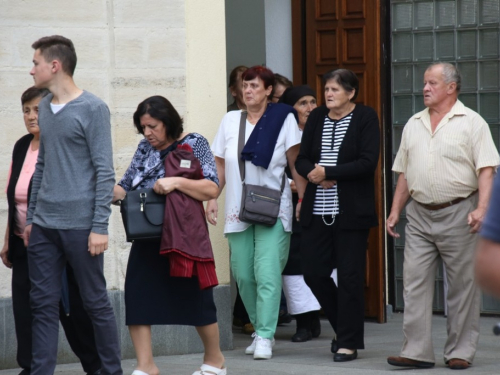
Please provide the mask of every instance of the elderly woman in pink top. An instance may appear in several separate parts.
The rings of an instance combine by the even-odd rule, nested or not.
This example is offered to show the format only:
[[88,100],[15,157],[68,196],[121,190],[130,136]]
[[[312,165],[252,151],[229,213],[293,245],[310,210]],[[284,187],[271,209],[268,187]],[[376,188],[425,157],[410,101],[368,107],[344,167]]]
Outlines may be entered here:
[[[0,252],[0,256],[5,266],[12,269],[12,300],[17,342],[17,361],[22,370],[21,374],[30,374],[32,351],[32,341],[31,324],[32,316],[29,296],[31,287],[28,268],[27,252],[23,242],[23,236],[26,220],[27,209],[31,191],[31,179],[34,173],[38,155],[40,134],[38,123],[38,106],[43,97],[48,94],[49,90],[32,87],[23,92],[21,99],[24,121],[28,134],[20,138],[15,144],[12,156],[12,162],[6,191],[8,202],[8,220],[3,247]],[[69,297],[68,305],[60,308],[60,319],[71,347],[75,353],[80,358],[84,371],[88,374],[99,374],[101,366],[100,358],[95,347],[95,340],[91,322],[83,307],[80,295],[71,269],[68,265],[67,270],[68,291]]]

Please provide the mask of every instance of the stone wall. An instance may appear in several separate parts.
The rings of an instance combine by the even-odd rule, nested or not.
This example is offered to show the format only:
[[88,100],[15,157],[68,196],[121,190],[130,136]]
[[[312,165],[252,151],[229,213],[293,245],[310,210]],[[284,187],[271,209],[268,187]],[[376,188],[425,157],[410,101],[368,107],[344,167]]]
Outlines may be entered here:
[[[2,1],[2,14],[0,18],[0,84],[0,187],[0,234],[5,232],[7,206],[4,192],[14,143],[26,132],[23,122],[19,95],[34,82],[29,74],[33,53],[31,44],[44,35],[61,34],[73,40],[79,58],[74,79],[78,86],[97,95],[107,103],[111,112],[115,168],[117,180],[123,175],[141,137],[135,133],[131,117],[139,102],[151,95],[162,95],[168,98],[184,118],[186,130],[201,132],[211,143],[225,110],[226,100],[224,13],[224,1],[207,3],[200,0],[185,0],[154,1],[143,3],[128,0],[59,1],[44,2],[29,0],[22,2]],[[105,254],[105,273],[109,289],[122,289],[130,245],[125,242],[119,212],[115,207],[110,222],[110,248]],[[217,261],[217,268],[221,283],[229,283],[228,255],[221,228],[217,228],[212,234]],[[0,265],[0,297],[10,297],[10,270]],[[213,26],[207,28],[207,21]]]
[[[74,78],[78,86],[97,95],[108,104],[111,114],[115,167],[117,180],[122,176],[129,163],[141,137],[135,133],[131,117],[139,102],[152,95],[162,95],[168,98],[183,117],[186,131],[202,133],[211,144],[226,108],[225,12],[223,0],[206,1],[202,0],[155,0],[144,2],[127,0],[21,1],[0,0],[0,123],[0,234],[6,233],[7,209],[5,190],[13,146],[16,140],[26,133],[22,117],[20,98],[22,92],[34,83],[30,75],[33,52],[31,44],[42,36],[60,34],[73,40],[79,58]],[[118,210],[115,206],[110,221],[110,248],[105,254],[105,274],[110,292],[122,294],[130,244],[126,243]],[[225,291],[230,280],[227,245],[220,225],[211,231],[219,281]],[[10,287],[11,271],[0,264],[0,304],[3,308],[0,314],[0,332],[6,332],[9,312],[4,309],[10,305]],[[0,363],[14,362],[4,348],[6,335],[0,338]],[[230,300],[229,292],[219,293],[220,298]],[[224,325],[230,320],[230,314],[223,314]],[[220,305],[231,309],[229,303]],[[228,341],[230,336],[230,330],[226,332]]]

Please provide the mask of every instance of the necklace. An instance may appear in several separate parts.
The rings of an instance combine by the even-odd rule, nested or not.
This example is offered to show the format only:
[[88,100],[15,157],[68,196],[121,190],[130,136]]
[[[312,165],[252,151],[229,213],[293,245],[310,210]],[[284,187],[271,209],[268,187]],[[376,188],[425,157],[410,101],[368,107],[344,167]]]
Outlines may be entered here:
[[333,222],[329,223],[326,221],[324,211],[325,213],[326,204],[325,189],[323,189],[323,208],[322,219],[325,225],[330,226],[334,224],[335,222],[336,217],[334,214],[335,207],[338,206],[338,194],[335,195],[334,198],[333,206],[331,215],[332,221]]
[[[324,214],[326,207],[326,201],[325,190],[324,188],[322,192],[323,198],[323,202],[322,219],[325,225],[330,226],[334,224],[335,222],[336,216],[334,215],[335,207],[338,207],[338,190],[336,189],[337,190],[335,195],[334,196],[332,211],[331,215],[332,221],[331,223],[328,223],[325,218],[325,214]],[[332,140],[331,149],[333,150],[334,146],[335,138],[337,127],[339,120],[332,120],[333,122]]]

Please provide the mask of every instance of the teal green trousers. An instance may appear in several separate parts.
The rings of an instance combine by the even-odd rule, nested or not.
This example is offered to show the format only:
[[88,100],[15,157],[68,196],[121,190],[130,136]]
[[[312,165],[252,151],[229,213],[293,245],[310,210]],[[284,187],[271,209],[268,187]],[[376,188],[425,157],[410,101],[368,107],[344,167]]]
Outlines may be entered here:
[[231,255],[231,269],[238,286],[241,297],[257,335],[267,339],[272,339],[275,333],[278,319],[282,284],[282,273],[288,258],[291,233],[285,232],[280,219],[272,228],[261,225],[252,225],[243,232],[231,233],[227,234]]

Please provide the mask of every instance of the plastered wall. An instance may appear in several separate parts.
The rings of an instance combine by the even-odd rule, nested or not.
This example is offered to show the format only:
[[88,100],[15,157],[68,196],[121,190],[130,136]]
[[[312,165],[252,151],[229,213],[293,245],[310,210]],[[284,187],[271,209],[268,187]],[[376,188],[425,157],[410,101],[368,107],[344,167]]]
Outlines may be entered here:
[[[110,107],[113,136],[114,160],[117,179],[121,177],[128,165],[140,139],[134,131],[132,115],[139,102],[151,95],[162,95],[168,98],[184,118],[186,131],[202,133],[211,143],[226,108],[226,67],[224,1],[182,0],[156,0],[145,2],[123,0],[21,1],[0,0],[0,231],[3,244],[7,214],[5,191],[13,144],[25,133],[19,96],[34,82],[29,74],[33,52],[31,44],[42,36],[60,34],[73,40],[79,58],[74,79],[78,86],[100,96]],[[114,208],[110,221],[110,248],[105,254],[105,273],[109,289],[122,289],[130,245],[126,243],[118,210]],[[210,229],[220,284],[229,283],[228,249],[220,227]],[[11,271],[0,263],[0,298],[10,296]],[[224,210],[221,199],[220,209]]]

